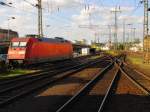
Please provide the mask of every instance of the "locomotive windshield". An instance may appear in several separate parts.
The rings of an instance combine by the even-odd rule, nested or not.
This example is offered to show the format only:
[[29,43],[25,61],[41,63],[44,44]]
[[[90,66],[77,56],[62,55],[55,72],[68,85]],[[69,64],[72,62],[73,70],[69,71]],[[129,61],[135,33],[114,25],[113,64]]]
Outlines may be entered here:
[[27,42],[20,42],[20,45],[18,46],[22,47],[26,47]]
[[12,42],[12,47],[18,47],[19,46],[19,42]]
[[14,47],[26,47],[27,43],[28,42],[12,42],[11,46]]

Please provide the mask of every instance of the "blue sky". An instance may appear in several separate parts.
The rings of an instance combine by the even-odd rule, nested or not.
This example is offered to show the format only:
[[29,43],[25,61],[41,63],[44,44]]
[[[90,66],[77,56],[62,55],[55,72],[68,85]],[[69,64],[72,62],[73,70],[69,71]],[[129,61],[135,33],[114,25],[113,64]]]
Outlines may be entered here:
[[[120,6],[121,10],[121,12],[118,16],[118,40],[122,41],[122,24],[124,19],[126,20],[126,24],[133,24],[132,27],[136,27],[137,38],[141,38],[142,40],[142,33],[143,11],[143,7],[142,3],[134,12],[134,10],[138,5],[140,0],[43,0],[44,13],[43,18],[44,26],[43,24],[44,29],[44,33],[46,37],[52,37],[59,36],[67,38],[65,39],[73,40],[86,39],[89,41],[94,40],[95,38],[99,38],[101,42],[107,42],[108,40],[108,26],[106,25],[112,25],[112,38],[113,36],[114,14],[111,13],[111,10],[113,10],[115,6]],[[12,16],[17,18],[14,20],[9,20],[10,28],[19,32],[20,36],[22,36],[29,33],[37,33],[37,9],[33,7],[29,4],[23,0],[0,0],[7,3],[11,2],[13,3],[12,5],[14,8],[4,6],[0,6],[1,23],[0,27],[3,28],[8,28],[8,18],[12,17]],[[38,2],[35,0],[25,0],[33,4],[35,4]],[[99,27],[89,28],[89,23],[90,23],[93,25],[97,25]],[[87,28],[82,28],[78,27],[81,25],[88,26]],[[127,34],[129,31],[129,26],[127,26]],[[98,35],[95,37],[95,33],[96,34]],[[51,27],[46,27],[48,25]],[[59,7],[59,12],[58,10]]]

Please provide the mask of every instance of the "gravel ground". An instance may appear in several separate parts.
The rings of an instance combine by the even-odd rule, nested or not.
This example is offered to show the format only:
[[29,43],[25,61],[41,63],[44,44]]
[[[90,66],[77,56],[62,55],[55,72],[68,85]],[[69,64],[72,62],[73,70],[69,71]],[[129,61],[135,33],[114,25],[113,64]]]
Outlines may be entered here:
[[129,80],[123,75],[122,74],[120,79],[119,82],[115,95],[113,95],[113,96],[105,109],[104,112],[148,112],[150,111],[150,107],[149,103],[150,105],[149,97],[147,96],[140,90]]
[[[150,79],[149,81],[150,77],[149,79],[147,79],[143,76],[141,75],[143,74],[140,74],[134,71],[130,68],[126,67],[124,67],[124,70],[133,78],[147,89],[150,91]],[[147,75],[146,74],[146,76],[147,76]]]
[[32,94],[25,98],[23,98],[15,103],[14,103],[11,105],[10,105],[4,109],[1,109],[0,112],[55,112],[55,110],[61,106],[64,102],[73,95],[87,83],[90,79],[94,77],[97,72],[106,66],[106,64],[102,63],[99,64],[92,67],[90,67],[82,71],[71,76],[70,77],[60,81],[59,82],[49,86],[50,87],[43,88],[43,90],[37,93]]
[[71,109],[64,111],[67,112],[97,112],[99,108],[101,102],[106,92],[109,85],[110,85],[111,81],[113,78],[115,74],[116,70],[116,68],[113,68],[112,70],[105,74],[103,78],[99,81],[98,82],[91,90],[88,94],[83,97],[79,99],[79,101],[71,107],[69,108]]

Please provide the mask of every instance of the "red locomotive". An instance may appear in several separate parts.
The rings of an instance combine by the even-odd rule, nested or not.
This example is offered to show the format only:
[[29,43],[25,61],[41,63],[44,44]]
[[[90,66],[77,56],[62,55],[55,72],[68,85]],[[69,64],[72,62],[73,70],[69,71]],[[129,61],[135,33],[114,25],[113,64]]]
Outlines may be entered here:
[[39,38],[27,37],[25,38],[13,38],[11,42],[11,44],[8,51],[8,57],[9,63],[13,63],[16,62],[25,64],[42,63],[40,62],[53,61],[60,60],[72,58],[73,52],[73,48],[71,42],[68,41],[63,39],[64,38],[55,37],[54,39],[50,38]]

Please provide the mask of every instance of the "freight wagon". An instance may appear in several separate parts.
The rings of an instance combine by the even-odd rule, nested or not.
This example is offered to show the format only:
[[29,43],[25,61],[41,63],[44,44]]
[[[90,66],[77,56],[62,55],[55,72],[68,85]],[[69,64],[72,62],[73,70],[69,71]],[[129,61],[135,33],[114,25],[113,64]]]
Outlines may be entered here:
[[39,63],[43,62],[52,61],[68,59],[72,58],[73,54],[73,48],[71,42],[68,41],[62,38],[57,37],[53,38],[39,38],[28,37],[24,38],[14,38],[12,39],[10,47],[9,46],[8,57],[9,63],[13,64],[17,62],[18,63],[28,64]]

